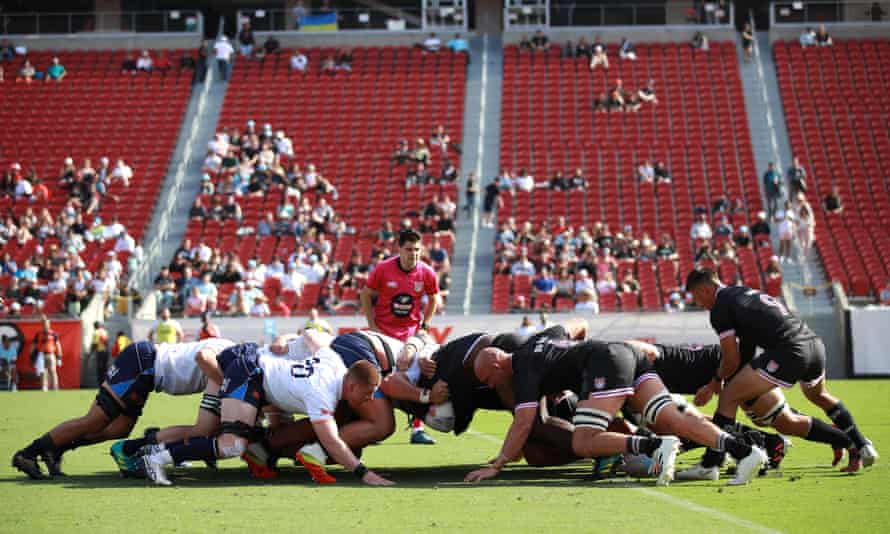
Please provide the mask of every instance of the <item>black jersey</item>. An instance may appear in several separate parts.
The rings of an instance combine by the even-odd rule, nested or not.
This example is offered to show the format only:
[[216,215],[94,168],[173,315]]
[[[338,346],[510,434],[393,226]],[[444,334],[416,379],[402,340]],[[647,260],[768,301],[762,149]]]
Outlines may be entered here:
[[814,339],[818,337],[797,315],[790,311],[779,301],[771,296],[744,286],[728,286],[718,289],[714,305],[710,312],[710,322],[720,339],[730,336],[736,336],[742,343],[769,349],[798,344]]
[[659,357],[655,362],[655,368],[662,381],[670,392],[684,394],[695,394],[697,390],[711,381],[718,371],[721,360],[721,349],[719,345],[664,345],[656,344],[660,353]]
[[472,333],[452,340],[443,345],[431,357],[437,364],[436,372],[432,380],[422,376],[418,383],[419,387],[430,388],[440,379],[448,384],[450,397],[455,413],[454,433],[459,435],[467,429],[476,409],[505,409],[496,391],[475,379],[472,368],[466,369],[466,360],[477,346],[492,346],[508,352],[514,352],[521,344],[520,338],[514,334],[496,334]]
[[516,405],[515,410],[537,406],[541,396],[558,393],[566,390],[581,391],[584,367],[594,344],[605,344],[597,341],[576,342],[571,340],[569,335],[562,326],[554,326],[532,336],[514,353],[512,359],[514,392]]

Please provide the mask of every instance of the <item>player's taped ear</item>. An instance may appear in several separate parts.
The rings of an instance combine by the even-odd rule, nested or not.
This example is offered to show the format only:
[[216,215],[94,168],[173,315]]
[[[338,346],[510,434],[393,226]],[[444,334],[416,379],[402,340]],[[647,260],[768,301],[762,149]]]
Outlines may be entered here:
[[764,415],[760,416],[751,411],[746,411],[746,414],[755,425],[762,427],[772,427],[776,419],[781,413],[786,406],[786,402],[784,398],[779,398],[772,408],[767,411]]
[[589,408],[578,408],[573,419],[573,423],[576,428],[584,427],[597,429],[603,431],[607,429],[613,418],[613,415],[601,410]]
[[204,393],[200,403],[200,408],[209,412],[218,417],[221,415],[221,400],[218,394]]
[[643,419],[646,425],[650,427],[654,426],[661,410],[669,405],[674,404],[670,394],[665,390],[661,390],[663,391],[653,396],[646,404],[643,411]]

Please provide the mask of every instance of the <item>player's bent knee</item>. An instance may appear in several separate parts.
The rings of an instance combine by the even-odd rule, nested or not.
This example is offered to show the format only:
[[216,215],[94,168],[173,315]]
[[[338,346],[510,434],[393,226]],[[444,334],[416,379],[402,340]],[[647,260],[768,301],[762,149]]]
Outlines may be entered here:
[[746,411],[746,414],[755,425],[762,427],[770,427],[774,425],[778,416],[782,413],[786,406],[786,402],[784,397],[777,399],[761,416],[752,411]]
[[651,397],[643,409],[643,420],[647,427],[651,427],[655,426],[659,415],[662,411],[665,408],[673,405],[673,400],[670,394],[665,389],[663,391]]

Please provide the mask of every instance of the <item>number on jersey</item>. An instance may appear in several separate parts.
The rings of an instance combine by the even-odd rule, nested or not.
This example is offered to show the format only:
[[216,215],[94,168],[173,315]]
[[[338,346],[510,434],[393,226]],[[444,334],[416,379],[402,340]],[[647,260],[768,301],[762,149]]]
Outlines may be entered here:
[[309,378],[314,372],[314,365],[321,362],[317,356],[300,361],[294,363],[291,368],[291,373],[294,378]]

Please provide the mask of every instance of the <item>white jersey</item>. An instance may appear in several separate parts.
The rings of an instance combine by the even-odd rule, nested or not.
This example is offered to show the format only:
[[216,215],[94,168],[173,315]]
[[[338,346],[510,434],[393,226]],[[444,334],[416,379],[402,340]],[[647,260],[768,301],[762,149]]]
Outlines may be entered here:
[[[277,357],[289,360],[305,360],[312,357],[313,355],[304,338],[305,337],[301,335],[292,339],[287,342],[288,354],[279,355],[271,352],[268,344],[261,347],[258,352],[261,356]],[[334,337],[326,333],[316,333],[320,338],[322,345],[329,345],[331,341]]]
[[[430,357],[440,345],[429,343],[421,347],[415,355],[410,366],[405,372],[406,377],[412,385],[416,385],[420,378],[421,374],[418,358],[422,356]],[[398,360],[407,343],[395,338],[377,332],[364,330],[360,332],[366,336],[376,338],[388,347],[393,356],[394,360]],[[416,346],[423,341],[417,338],[408,339]]]
[[264,392],[267,400],[285,412],[306,414],[314,422],[333,418],[336,407],[342,395],[342,383],[347,370],[338,354],[328,348],[323,348],[304,360],[293,360],[261,354],[258,361],[264,373]]
[[155,391],[161,391],[174,395],[185,395],[201,392],[206,388],[207,378],[197,365],[196,358],[200,351],[207,349],[215,351],[217,355],[228,347],[233,346],[234,342],[219,338],[211,338],[197,342],[157,345],[155,364]]

